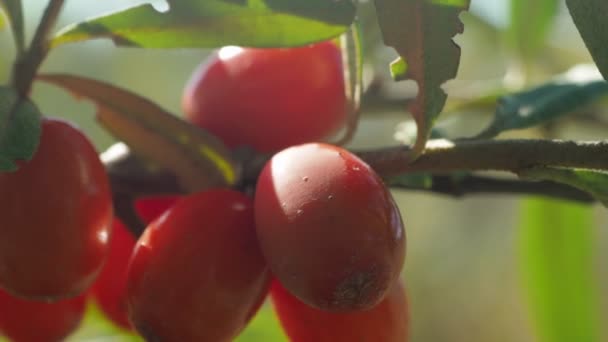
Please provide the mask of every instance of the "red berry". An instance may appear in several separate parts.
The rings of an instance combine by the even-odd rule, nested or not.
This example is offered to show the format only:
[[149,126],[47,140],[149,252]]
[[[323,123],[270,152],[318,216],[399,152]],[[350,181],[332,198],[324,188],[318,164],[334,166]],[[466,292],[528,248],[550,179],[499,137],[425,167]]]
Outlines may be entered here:
[[262,250],[273,273],[290,292],[309,305],[325,310],[342,311],[371,308],[383,298],[390,285],[394,283],[401,270],[405,252],[405,233],[399,211],[383,182],[370,167],[357,157],[344,149],[326,144],[312,143],[289,148],[278,153],[266,164],[258,180],[255,198],[255,217],[258,236]]
[[218,136],[230,147],[246,145],[263,152],[276,151],[292,145],[325,139],[342,127],[346,119],[346,102],[341,54],[338,47],[331,41],[303,47],[277,49],[261,49],[225,47],[215,54],[192,75],[183,95],[182,106],[188,120]]
[[[128,317],[126,302],[127,265],[136,243],[136,239],[131,232],[127,230],[126,226],[117,219],[115,219],[110,245],[110,252],[105,265],[97,280],[91,290],[92,295],[96,300],[100,308],[107,316],[112,321],[123,328],[128,329],[132,329]],[[178,196],[155,196],[138,199],[135,203],[136,210],[145,223],[149,223],[155,219],[172,206],[178,200]]]
[[23,164],[17,172],[0,174],[0,216],[3,222],[0,226],[0,286],[15,295],[32,298],[56,299],[73,296],[81,293],[91,285],[101,269],[107,253],[112,217],[112,209],[109,182],[104,168],[94,148],[89,141],[79,130],[65,122],[52,119],[43,119],[42,132],[39,148],[31,161]]
[[381,342],[407,342],[409,329],[409,312],[405,289],[400,281],[393,285],[387,295],[379,304],[368,310],[345,313],[334,313],[315,309],[305,304],[290,294],[276,279],[271,286],[271,296],[273,305],[283,327],[291,342]]
[[52,303],[24,300],[13,296],[4,291],[0,290],[0,332],[15,342],[60,342],[78,327],[85,313],[85,297],[81,295],[73,298],[62,300]]
[[128,274],[127,296],[130,318],[139,333],[149,341],[229,341],[242,330],[259,306],[267,292],[269,281],[269,273],[256,239],[251,199],[238,192],[229,190],[211,190],[182,198],[168,211],[150,224],[138,242],[130,262]]
[[126,274],[128,262],[134,248],[136,240],[132,233],[116,218],[113,225],[113,231],[110,243],[110,251],[105,265],[97,280],[91,289],[92,296],[94,297],[100,308],[108,317],[112,321],[123,328],[127,329],[131,328],[128,318],[125,298],[126,286]]

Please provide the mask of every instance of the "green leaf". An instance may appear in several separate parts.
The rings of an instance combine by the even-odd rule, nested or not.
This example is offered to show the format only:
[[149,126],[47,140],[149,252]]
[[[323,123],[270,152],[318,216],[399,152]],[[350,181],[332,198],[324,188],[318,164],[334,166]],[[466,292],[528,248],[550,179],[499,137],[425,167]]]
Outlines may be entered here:
[[510,24],[507,31],[507,37],[515,49],[524,57],[529,57],[538,51],[542,46],[549,28],[557,14],[559,0],[510,0]]
[[525,201],[522,208],[522,216],[519,233],[519,255],[522,283],[527,295],[531,316],[535,323],[539,342],[570,342],[575,341],[594,342],[599,341],[599,313],[597,305],[600,301],[595,282],[594,254],[596,250],[594,245],[595,233],[592,217],[593,213],[591,206],[575,205],[571,203],[552,200],[533,199]]
[[552,167],[538,167],[524,170],[519,173],[520,177],[533,180],[548,180],[569,185],[589,193],[598,200],[603,203],[604,206],[608,207],[608,172],[596,170],[562,168]]
[[460,58],[460,47],[451,39],[458,33],[462,33],[463,25],[458,15],[469,7],[469,0],[374,0],[385,45],[394,47],[404,62],[393,63],[392,71],[400,79],[411,79],[416,81],[418,85],[418,95],[409,108],[416,122],[418,132],[412,156],[417,157],[423,151],[434,123],[445,105],[447,94],[439,87],[445,82],[456,76]]
[[232,45],[263,47],[285,47],[302,45],[335,37],[346,31],[354,19],[356,9],[351,0],[251,0],[247,1],[203,0],[191,1],[175,0],[170,2],[170,10],[162,14],[148,4],[133,7],[122,11],[91,19],[66,27],[57,34],[52,43],[54,45],[98,38],[111,38],[116,45],[149,48],[205,48]]
[[604,0],[565,0],[574,22],[593,58],[604,79],[608,80],[608,1]]
[[23,17],[21,0],[0,0],[0,9],[3,10],[7,17],[3,19],[3,17],[0,13],[0,29],[4,27],[8,21],[11,25],[13,32],[15,42],[18,51],[23,51],[25,46],[24,24]]
[[18,167],[15,161],[20,160],[31,160],[37,149],[39,142],[41,132],[40,121],[41,115],[36,106],[28,100],[20,100],[15,89],[0,86],[0,171],[16,171]]
[[592,81],[581,83],[555,81],[526,91],[505,96],[500,98],[492,123],[475,138],[492,138],[505,131],[515,129],[522,129],[541,124],[567,114],[600,98],[608,95],[608,82],[602,81]]
[[77,76],[61,74],[38,75],[38,79],[63,87],[79,97],[85,97],[95,102],[98,108],[97,119],[109,132],[132,148],[134,152],[147,158],[174,173],[185,191],[198,191],[214,186],[233,185],[239,180],[240,170],[232,159],[228,150],[217,138],[171,114],[152,102],[138,95],[112,85],[98,81]]

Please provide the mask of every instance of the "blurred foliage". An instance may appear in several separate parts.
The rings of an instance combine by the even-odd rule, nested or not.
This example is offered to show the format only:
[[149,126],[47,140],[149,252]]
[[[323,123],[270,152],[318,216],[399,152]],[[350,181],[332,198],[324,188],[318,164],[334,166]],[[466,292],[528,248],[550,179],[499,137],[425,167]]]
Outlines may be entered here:
[[540,342],[600,341],[596,279],[594,272],[595,234],[591,207],[542,199],[524,200],[519,232],[520,238],[520,260],[522,268],[522,283],[528,295],[532,318],[536,321],[536,328]]
[[584,82],[577,82],[561,79],[551,82],[547,82],[540,86],[516,93],[506,95],[498,99],[493,121],[475,138],[492,138],[503,132],[508,130],[528,128],[553,120],[564,115],[571,114],[577,110],[598,99],[608,97],[608,83],[603,80],[599,80]]
[[558,12],[559,0],[510,0],[510,19],[509,26],[507,30],[507,39],[517,53],[523,58],[527,58],[534,57],[538,50],[542,48],[547,34]]
[[[79,341],[90,342],[102,342],[106,341],[119,342],[144,342],[141,338],[129,332],[119,328],[105,318],[93,301],[88,308],[86,317],[82,324],[82,328],[68,338],[66,342],[75,342]],[[281,329],[278,321],[271,308],[270,303],[266,303],[260,310],[249,325],[234,342],[250,342],[259,341],[286,342],[287,340]]]

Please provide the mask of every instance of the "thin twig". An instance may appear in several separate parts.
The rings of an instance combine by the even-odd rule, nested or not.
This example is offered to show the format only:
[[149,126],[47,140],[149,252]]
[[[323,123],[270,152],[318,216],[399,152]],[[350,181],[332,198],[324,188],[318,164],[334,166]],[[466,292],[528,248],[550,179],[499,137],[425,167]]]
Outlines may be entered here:
[[410,146],[401,146],[369,151],[361,151],[356,153],[365,161],[379,174],[384,177],[389,177],[409,172],[429,172],[474,171],[492,170],[507,171],[515,173],[526,168],[537,166],[559,166],[564,167],[608,170],[608,141],[579,141],[526,139],[522,140],[474,140],[452,141],[441,139],[428,141],[426,151],[414,163],[409,163]]
[[33,81],[40,66],[46,57],[49,50],[49,36],[51,31],[54,26],[65,1],[66,0],[50,0],[44,12],[41,20],[38,26],[29,48],[14,65],[12,82],[21,98],[27,98],[29,92]]
[[431,187],[425,188],[395,184],[390,188],[418,191],[424,191],[456,197],[462,197],[470,195],[479,194],[533,195],[556,198],[586,203],[592,203],[596,201],[592,196],[585,192],[569,186],[547,181],[534,182],[511,179],[503,179],[484,176],[472,175],[461,177],[455,177],[448,175],[433,175]]
[[[505,140],[451,141],[440,139],[430,141],[424,154],[418,158],[416,162],[408,164],[410,148],[406,146],[387,148],[371,151],[355,152],[385,179],[411,172],[421,172],[433,174],[433,185],[429,188],[406,188],[459,196],[480,193],[541,195],[582,202],[593,202],[591,196],[586,193],[569,186],[547,181],[535,182],[489,178],[480,176],[454,177],[445,174],[457,171],[501,170],[515,173],[537,166],[554,166],[608,170],[608,141],[584,142],[553,140]],[[185,192],[179,186],[174,176],[165,171],[149,169],[126,149],[123,155],[118,154],[112,158],[103,158],[112,186],[117,214],[137,234],[141,232],[141,223],[133,219],[134,215],[132,201],[138,197],[159,194],[175,194]],[[245,188],[254,184],[263,166],[270,156],[260,156],[244,160],[244,177],[238,186]]]

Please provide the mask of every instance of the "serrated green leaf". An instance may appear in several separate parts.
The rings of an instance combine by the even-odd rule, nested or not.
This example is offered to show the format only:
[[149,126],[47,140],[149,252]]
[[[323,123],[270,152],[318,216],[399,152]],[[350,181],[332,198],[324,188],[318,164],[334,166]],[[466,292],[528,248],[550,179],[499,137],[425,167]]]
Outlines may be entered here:
[[243,1],[211,0],[181,1],[170,1],[170,10],[162,14],[148,4],[133,7],[122,11],[91,19],[67,27],[60,31],[53,40],[53,45],[98,38],[111,38],[116,45],[149,48],[206,48],[233,45],[261,47],[277,47],[298,46],[335,37],[346,31],[354,19],[356,7],[350,0],[257,0]]
[[549,28],[557,14],[559,0],[510,0],[510,24],[507,30],[507,37],[514,48],[524,57],[529,57],[539,50],[542,46]]
[[500,98],[492,123],[475,138],[492,138],[507,130],[527,128],[544,123],[570,113],[600,98],[608,96],[608,82],[602,81],[592,81],[580,83],[553,81],[553,82],[525,91],[505,96]]
[[93,101],[98,106],[97,119],[109,132],[132,148],[135,153],[143,156],[174,173],[185,191],[198,191],[211,187],[226,185],[234,185],[240,178],[240,168],[231,158],[230,152],[226,148],[217,138],[171,114],[147,99],[121,88],[102,82],[82,77],[62,74],[39,75],[40,80],[48,82],[64,88],[79,97],[84,97]]
[[608,207],[608,172],[596,170],[577,169],[550,167],[540,167],[523,170],[519,174],[520,177],[533,180],[548,180],[569,185],[589,193],[598,200],[605,206]]
[[[462,32],[463,25],[459,18],[460,13],[469,8],[469,0],[433,0],[374,0],[382,33],[385,44],[394,48],[407,65],[407,72],[400,77],[415,80],[418,85],[418,95],[409,108],[416,122],[419,133],[413,147],[412,156],[417,157],[423,151],[434,123],[444,107],[448,95],[441,88],[442,84],[456,76],[460,58],[460,47],[451,39],[457,34]],[[399,75],[400,64],[395,64],[397,73]]]
[[522,283],[528,298],[529,306],[537,335],[536,342],[570,342],[574,341],[599,342],[599,313],[597,305],[600,301],[595,282],[594,254],[596,249],[594,245],[595,237],[591,206],[577,205],[567,202],[561,202],[554,200],[535,199],[525,201],[522,208],[522,216],[519,233],[519,255]]
[[0,0],[0,9],[5,13],[6,17],[4,17],[0,12],[0,29],[10,22],[15,42],[18,51],[23,51],[25,45],[24,24],[23,17],[21,0]]
[[22,160],[31,160],[37,149],[39,142],[41,131],[40,122],[41,114],[33,103],[28,100],[20,100],[15,89],[0,86],[0,171],[16,171],[18,167],[15,161]]
[[604,0],[566,0],[566,3],[575,24],[604,79],[608,80],[608,1]]

